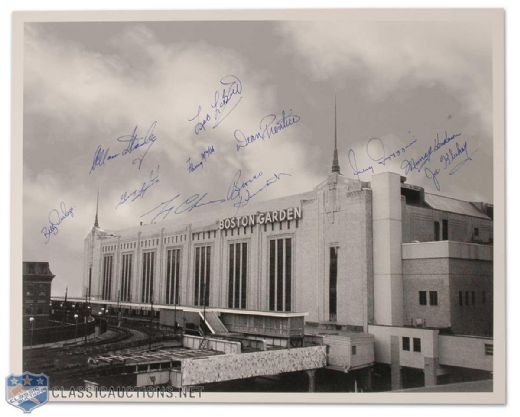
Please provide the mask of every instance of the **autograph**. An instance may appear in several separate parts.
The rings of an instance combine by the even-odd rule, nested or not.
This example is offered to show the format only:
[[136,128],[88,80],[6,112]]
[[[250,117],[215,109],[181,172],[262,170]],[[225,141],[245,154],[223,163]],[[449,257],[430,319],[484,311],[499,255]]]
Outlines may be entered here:
[[439,139],[439,135],[437,134],[435,139],[433,145],[431,145],[423,152],[420,155],[417,159],[413,158],[407,159],[402,161],[401,167],[404,171],[406,176],[413,171],[420,172],[425,165],[430,162],[433,154],[440,150],[446,145],[458,137],[462,135],[462,133],[457,133],[452,135],[448,135],[446,131],[443,140]]
[[[252,176],[245,180],[242,179],[242,173],[239,169],[233,177],[225,196],[217,199],[211,200],[207,198],[209,192],[196,193],[186,198],[182,197],[179,193],[167,200],[160,203],[145,213],[141,215],[141,218],[150,216],[150,223],[154,223],[158,220],[165,220],[170,213],[179,214],[190,212],[195,209],[210,205],[231,202],[237,210],[245,206],[254,198],[269,187],[277,183],[284,177],[291,175],[281,172],[273,174],[267,178],[262,171],[256,173]],[[254,185],[259,185],[253,190],[249,189]]]
[[204,166],[204,164],[211,154],[212,155],[215,151],[215,149],[213,145],[209,145],[204,151],[200,152],[200,159],[199,161],[194,163],[191,159],[191,157],[188,158],[186,162],[188,172],[191,173]]
[[[448,169],[455,161],[456,163],[449,171],[449,175],[455,174],[463,165],[472,160],[468,151],[467,140],[461,146],[457,141],[455,144],[456,147],[454,151],[450,149],[440,156],[440,161],[443,165],[444,169]],[[475,153],[476,151],[472,152]]]
[[141,168],[142,164],[150,149],[157,139],[156,135],[153,133],[158,121],[154,121],[147,131],[145,135],[140,138],[137,134],[138,125],[137,127],[136,125],[131,134],[121,136],[115,139],[118,143],[123,144],[123,148],[118,151],[120,152],[110,153],[110,147],[104,148],[100,145],[96,148],[93,158],[89,174],[95,171],[95,169],[101,167],[108,161],[129,155],[135,155],[134,159],[132,160],[132,164],[137,164],[139,171]]
[[62,201],[60,204],[59,209],[53,209],[49,212],[48,217],[48,224],[41,229],[41,233],[45,239],[45,244],[47,244],[52,236],[57,235],[59,231],[59,227],[63,221],[70,217],[74,217],[74,211],[73,207],[67,208],[66,204]]
[[[385,166],[387,162],[391,161],[401,156],[408,151],[408,149],[414,145],[418,140],[415,138],[407,144],[394,149],[392,153],[387,154],[383,140],[379,138],[375,137],[369,139],[366,144],[366,153],[368,157],[379,165]],[[348,152],[348,161],[354,175],[358,177],[365,172],[375,173],[374,165],[369,165],[360,169],[358,167],[357,159],[355,151],[351,148]]]
[[116,206],[116,210],[120,206],[124,204],[128,201],[133,202],[139,198],[143,198],[147,190],[149,189],[159,182],[159,174],[158,172],[160,167],[158,165],[156,169],[151,171],[149,180],[145,181],[137,187],[137,188],[130,192],[125,191],[120,197],[119,201]]
[[284,109],[282,110],[281,115],[271,114],[265,116],[261,119],[259,124],[260,130],[247,136],[239,129],[235,130],[234,135],[236,142],[236,150],[237,152],[251,144],[259,140],[263,140],[268,139],[300,121],[300,116],[292,113],[290,109],[287,115]]
[[187,120],[190,122],[195,122],[194,131],[196,135],[205,132],[208,124],[214,129],[220,125],[232,112],[242,100],[242,84],[239,78],[231,74],[223,77],[220,81],[219,86],[214,92],[210,106],[208,111],[203,111],[201,105],[198,106],[197,113],[191,118]]

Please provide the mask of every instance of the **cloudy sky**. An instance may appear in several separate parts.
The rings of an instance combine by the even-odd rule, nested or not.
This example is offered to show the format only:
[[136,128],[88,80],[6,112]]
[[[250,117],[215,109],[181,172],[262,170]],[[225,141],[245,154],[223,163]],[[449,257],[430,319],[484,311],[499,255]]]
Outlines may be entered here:
[[[338,149],[342,174],[354,178],[356,166],[359,178],[368,181],[372,171],[392,170],[404,174],[405,161],[418,160],[438,138],[457,136],[440,151],[433,154],[423,169],[407,173],[408,181],[429,191],[475,201],[492,201],[492,52],[490,27],[473,22],[339,22],[280,22],[26,23],[24,71],[24,260],[49,261],[55,275],[53,294],[62,294],[68,284],[70,295],[80,295],[83,241],[93,224],[98,190],[100,227],[117,230],[152,220],[142,214],[178,194],[183,197],[207,193],[207,199],[222,198],[239,168],[244,180],[262,172],[265,178],[280,172],[291,174],[259,193],[254,199],[263,200],[310,190],[325,178],[330,169],[334,131],[334,97],[337,102]],[[237,151],[236,137],[249,136],[263,130],[262,119],[272,114],[279,121],[283,112],[295,122],[268,138],[260,139]],[[123,150],[134,130],[138,144],[147,143],[125,156]],[[449,168],[441,158],[444,151],[457,151],[457,145],[462,151]],[[384,166],[376,161],[406,146],[406,151],[389,159]],[[93,167],[96,150],[106,151],[104,163]],[[149,187],[143,196],[133,200],[132,192],[145,184]],[[196,122],[209,117],[207,124],[196,132]],[[426,174],[426,167],[436,174],[437,186]],[[194,166],[203,161],[193,172],[188,172],[188,158]],[[451,168],[463,160],[464,164],[450,175]],[[118,206],[125,191],[130,198]],[[55,210],[64,218],[54,222]],[[169,216],[181,222],[183,214]],[[56,232],[46,239],[45,230]],[[54,230],[49,223],[60,223]],[[215,99],[220,112],[215,114]]]

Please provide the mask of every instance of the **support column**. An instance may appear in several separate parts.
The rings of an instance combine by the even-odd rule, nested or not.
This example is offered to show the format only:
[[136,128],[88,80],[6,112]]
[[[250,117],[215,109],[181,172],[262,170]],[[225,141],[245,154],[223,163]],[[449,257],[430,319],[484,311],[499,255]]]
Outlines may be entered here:
[[310,370],[306,370],[307,376],[308,374],[309,386],[309,392],[315,392],[316,386],[316,369],[312,369]]
[[374,319],[376,324],[398,326],[403,326],[403,305],[402,260],[401,248],[402,240],[402,214],[401,191],[401,176],[395,173],[386,172],[373,175],[371,184],[372,194],[373,249],[374,297]]
[[391,336],[391,387],[392,391],[396,390],[400,390],[402,387],[401,375],[400,356],[400,341],[398,336]]
[[365,377],[365,387],[366,391],[372,391],[373,387],[373,367],[369,367],[364,371]]
[[437,385],[437,374],[438,362],[438,358],[424,357],[424,376],[425,386],[430,386]]

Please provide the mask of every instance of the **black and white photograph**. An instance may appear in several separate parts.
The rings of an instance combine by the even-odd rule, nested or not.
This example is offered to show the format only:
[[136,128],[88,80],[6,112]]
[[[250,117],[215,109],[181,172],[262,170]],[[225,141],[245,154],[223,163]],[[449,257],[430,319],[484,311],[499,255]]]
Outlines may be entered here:
[[503,402],[504,318],[496,312],[504,303],[503,218],[504,201],[495,188],[503,155],[503,90],[503,9],[439,11],[293,11],[232,13],[170,12],[163,14],[103,15],[16,15],[18,78],[19,137],[12,142],[19,166],[12,196],[20,196],[19,255],[10,280],[18,282],[12,326],[17,326],[20,373],[11,375],[6,385],[8,401],[27,412],[49,401],[125,400],[166,401],[172,399],[247,401],[246,393],[257,401],[314,401],[327,392],[329,402],[377,402],[415,393],[420,402],[458,402],[446,393],[464,393],[460,402]]

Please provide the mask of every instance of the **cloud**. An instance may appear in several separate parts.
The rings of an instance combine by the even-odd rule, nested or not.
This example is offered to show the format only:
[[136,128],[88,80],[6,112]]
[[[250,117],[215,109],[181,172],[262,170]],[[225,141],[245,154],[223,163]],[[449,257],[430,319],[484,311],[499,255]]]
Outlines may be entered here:
[[[111,229],[131,227],[139,223],[141,214],[178,192],[186,196],[206,192],[215,199],[224,195],[236,170],[241,168],[245,177],[259,171],[264,173],[287,172],[294,174],[283,187],[270,187],[258,199],[272,198],[309,189],[319,181],[305,170],[305,154],[300,148],[296,129],[284,133],[284,140],[272,140],[268,148],[264,143],[237,154],[233,134],[235,129],[253,129],[262,117],[278,107],[276,89],[267,82],[265,74],[257,73],[233,50],[214,46],[207,42],[162,42],[144,25],[135,25],[107,39],[105,49],[91,49],[81,43],[55,36],[42,25],[34,26],[28,25],[26,30],[24,88],[24,260],[49,260],[56,276],[54,289],[61,293],[66,282],[75,282],[76,294],[80,291],[83,239],[92,226],[97,188],[101,188],[100,217],[102,226]],[[219,127],[194,135],[194,122],[189,122],[200,105],[204,111],[209,110],[220,79],[228,74],[247,75],[243,80],[243,98],[240,104]],[[115,138],[130,133],[135,126],[139,134],[144,134],[154,121],[158,123],[154,132],[158,139],[151,148],[140,172],[128,158],[111,161],[89,174],[94,151],[98,145],[105,148],[118,146]],[[62,202],[75,208],[75,217],[61,225],[59,234],[46,245],[40,232],[50,211]],[[148,191],[145,198],[116,208],[122,192],[136,189],[159,166],[160,182]],[[190,157],[195,161],[208,145],[213,145],[217,152],[207,160],[204,169],[191,174],[187,172],[186,160]],[[75,262],[63,258],[64,253]]]
[[351,77],[363,80],[366,92],[373,100],[381,100],[397,92],[401,94],[417,86],[440,85],[456,92],[463,106],[463,111],[478,118],[487,135],[491,133],[492,96],[491,89],[491,34],[489,25],[477,22],[441,21],[430,22],[424,21],[407,22],[363,21],[345,21],[285,22],[277,27],[286,38],[285,51],[292,54],[316,79],[323,80],[333,77],[339,81]]

